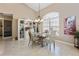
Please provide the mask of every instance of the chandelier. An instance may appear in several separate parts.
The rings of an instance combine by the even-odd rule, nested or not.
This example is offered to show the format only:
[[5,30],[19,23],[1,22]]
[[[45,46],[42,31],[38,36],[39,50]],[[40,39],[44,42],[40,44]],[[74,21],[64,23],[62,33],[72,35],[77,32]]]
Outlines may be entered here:
[[40,15],[40,4],[39,2],[38,7],[39,11],[38,9],[38,16],[34,19],[34,23],[35,22],[39,23],[43,21],[43,20]]

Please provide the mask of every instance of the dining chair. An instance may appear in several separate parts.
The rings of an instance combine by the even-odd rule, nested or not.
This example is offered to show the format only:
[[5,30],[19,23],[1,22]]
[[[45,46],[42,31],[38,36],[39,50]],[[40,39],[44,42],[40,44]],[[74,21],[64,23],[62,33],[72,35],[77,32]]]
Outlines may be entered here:
[[29,30],[28,32],[29,36],[29,40],[28,47],[31,43],[32,47],[34,44],[39,44],[39,40],[37,39],[40,39],[34,36],[33,35],[31,31]]

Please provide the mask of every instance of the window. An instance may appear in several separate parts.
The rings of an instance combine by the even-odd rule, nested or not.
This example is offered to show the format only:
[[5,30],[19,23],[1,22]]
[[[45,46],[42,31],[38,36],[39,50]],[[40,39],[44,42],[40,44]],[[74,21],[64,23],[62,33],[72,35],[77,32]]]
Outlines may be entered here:
[[[50,32],[48,33],[52,33],[56,34],[58,37],[59,33],[59,13],[57,12],[52,12],[47,14],[42,18],[44,19],[43,24],[43,31],[48,30]],[[54,33],[54,32],[55,32],[56,33]]]

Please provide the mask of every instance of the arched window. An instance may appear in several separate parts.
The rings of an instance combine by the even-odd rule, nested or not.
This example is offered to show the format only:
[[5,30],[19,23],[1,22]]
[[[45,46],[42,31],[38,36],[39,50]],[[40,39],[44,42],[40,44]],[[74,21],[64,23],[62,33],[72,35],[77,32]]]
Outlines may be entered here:
[[54,35],[55,33],[58,37],[59,33],[59,13],[57,12],[52,12],[47,14],[42,18],[44,19],[43,24],[43,31],[48,30],[50,34],[51,33],[55,32]]

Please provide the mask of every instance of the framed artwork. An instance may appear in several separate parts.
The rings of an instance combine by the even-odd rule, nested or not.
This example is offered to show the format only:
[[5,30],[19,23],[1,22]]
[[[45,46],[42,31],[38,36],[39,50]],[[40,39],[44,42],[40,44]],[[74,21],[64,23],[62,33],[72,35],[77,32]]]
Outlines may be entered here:
[[70,16],[66,18],[65,17],[64,26],[64,34],[71,35],[73,35],[76,30],[76,16]]

